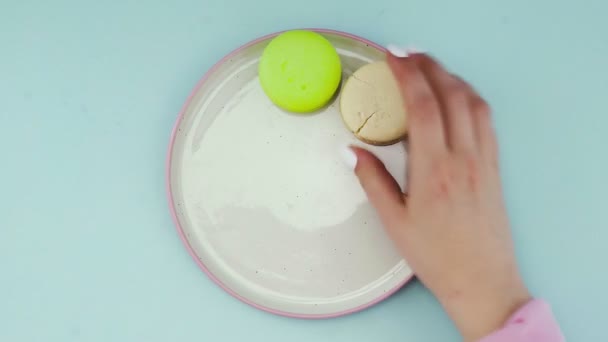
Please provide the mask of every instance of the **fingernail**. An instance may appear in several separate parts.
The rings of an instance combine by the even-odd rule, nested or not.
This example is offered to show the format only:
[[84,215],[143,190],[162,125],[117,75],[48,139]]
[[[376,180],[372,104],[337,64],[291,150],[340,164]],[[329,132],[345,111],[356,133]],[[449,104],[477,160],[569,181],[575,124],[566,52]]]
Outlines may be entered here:
[[406,53],[410,54],[420,54],[425,53],[427,52],[423,49],[422,49],[415,47],[409,47],[405,49]]
[[408,53],[405,49],[393,44],[389,44],[388,46],[387,44],[387,50],[394,56],[398,58],[404,58],[408,57]]
[[347,166],[352,170],[354,170],[357,164],[357,156],[354,152],[350,147],[344,147],[341,152],[342,159],[346,166]]

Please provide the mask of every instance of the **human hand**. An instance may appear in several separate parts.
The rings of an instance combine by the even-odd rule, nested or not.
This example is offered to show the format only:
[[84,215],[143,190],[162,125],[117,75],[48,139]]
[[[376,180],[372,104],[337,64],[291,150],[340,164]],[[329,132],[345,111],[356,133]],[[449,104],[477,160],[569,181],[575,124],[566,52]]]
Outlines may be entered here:
[[379,160],[366,150],[353,147],[357,162],[355,171],[371,203],[376,209],[387,232],[416,275],[438,299],[455,323],[466,341],[476,340],[499,328],[512,312],[529,300],[530,296],[518,272],[499,178],[497,144],[488,106],[472,87],[458,77],[451,74],[437,62],[426,54],[414,54],[403,59],[388,54],[387,61],[398,83],[407,109],[409,129],[408,192],[405,196],[396,182]]

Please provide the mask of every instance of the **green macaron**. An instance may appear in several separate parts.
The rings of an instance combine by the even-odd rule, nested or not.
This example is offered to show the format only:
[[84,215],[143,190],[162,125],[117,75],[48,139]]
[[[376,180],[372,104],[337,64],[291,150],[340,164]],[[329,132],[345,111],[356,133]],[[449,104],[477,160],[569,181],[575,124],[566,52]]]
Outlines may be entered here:
[[308,113],[319,109],[328,103],[336,91],[341,81],[341,64],[339,56],[336,50],[328,40],[318,33],[304,30],[294,30],[285,32],[277,36],[268,44],[263,53],[259,65],[259,77],[262,88],[273,103],[287,111],[299,113]]

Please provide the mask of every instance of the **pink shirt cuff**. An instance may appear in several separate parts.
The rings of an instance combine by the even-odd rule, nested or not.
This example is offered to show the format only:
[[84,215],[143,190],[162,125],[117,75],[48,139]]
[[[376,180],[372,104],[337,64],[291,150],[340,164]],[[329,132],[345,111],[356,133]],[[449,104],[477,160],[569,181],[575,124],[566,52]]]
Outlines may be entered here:
[[564,342],[565,340],[548,304],[542,300],[536,299],[529,302],[512,315],[501,329],[482,339],[478,342]]

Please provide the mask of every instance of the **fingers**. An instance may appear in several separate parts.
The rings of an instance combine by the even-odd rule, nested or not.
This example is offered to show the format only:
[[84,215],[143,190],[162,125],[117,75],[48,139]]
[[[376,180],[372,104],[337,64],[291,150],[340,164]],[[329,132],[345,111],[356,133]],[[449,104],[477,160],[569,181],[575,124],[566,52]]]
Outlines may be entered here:
[[491,110],[488,104],[478,95],[471,98],[471,108],[474,125],[475,135],[480,154],[493,162],[496,162],[498,157],[498,146],[495,131],[493,127],[491,116]]
[[360,148],[352,147],[353,152],[355,153],[357,158],[355,172],[370,202],[377,212],[385,227],[394,227],[399,226],[398,222],[402,222],[405,212],[405,206],[404,197],[398,184],[379,159],[369,152]]
[[386,59],[400,86],[409,117],[409,133],[410,151],[414,165],[418,164],[416,155],[420,155],[422,159],[428,159],[435,155],[440,155],[443,150],[459,154],[478,154],[495,159],[497,154],[497,145],[494,131],[491,122],[489,106],[471,86],[460,78],[450,73],[434,59],[424,54],[415,54],[405,58],[398,58],[389,54]]
[[473,128],[473,118],[471,117],[470,98],[472,94],[472,89],[463,81],[459,78],[452,75],[436,61],[427,55],[420,54],[416,56],[417,62],[427,79],[437,98],[443,113],[444,117],[448,144],[453,151],[470,153],[475,151],[476,147],[475,134]]
[[411,156],[415,164],[420,164],[422,159],[430,159],[447,153],[446,137],[445,137],[440,106],[432,89],[422,71],[410,58],[398,58],[389,54],[387,57],[387,62],[392,71],[399,86],[407,110],[408,116],[410,151]]

